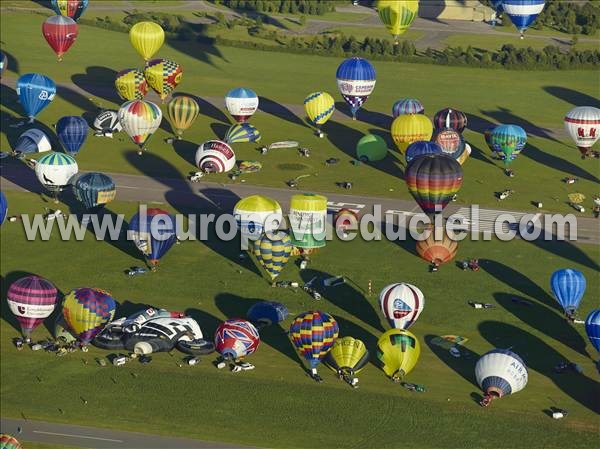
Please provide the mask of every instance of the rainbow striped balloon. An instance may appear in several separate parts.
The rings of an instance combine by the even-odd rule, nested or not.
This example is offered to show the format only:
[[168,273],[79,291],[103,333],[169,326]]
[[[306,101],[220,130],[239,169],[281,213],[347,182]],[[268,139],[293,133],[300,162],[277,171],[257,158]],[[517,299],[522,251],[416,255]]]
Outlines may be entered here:
[[25,337],[29,337],[32,331],[44,321],[53,311],[55,307],[58,292],[55,286],[49,281],[41,277],[31,275],[19,279],[11,284],[7,293],[7,300],[10,309],[20,323],[22,332]]
[[299,315],[294,319],[289,332],[293,343],[299,352],[308,362],[311,368],[315,369],[331,348],[337,339],[339,331],[338,323],[332,316],[326,313],[318,311],[309,311]]
[[159,107],[155,104],[151,102],[143,100],[135,100],[124,103],[118,111],[119,122],[123,129],[138,146],[143,150],[144,146],[147,141],[159,127],[162,120],[162,113]]

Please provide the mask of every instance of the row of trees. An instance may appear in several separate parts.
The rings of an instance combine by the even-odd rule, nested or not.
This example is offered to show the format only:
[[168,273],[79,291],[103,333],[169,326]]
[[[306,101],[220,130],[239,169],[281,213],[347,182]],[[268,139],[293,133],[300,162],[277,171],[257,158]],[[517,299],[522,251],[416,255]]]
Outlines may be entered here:
[[331,0],[210,0],[216,4],[221,4],[229,8],[237,10],[246,10],[261,13],[281,13],[318,15],[322,15],[328,12],[335,11],[335,2]]

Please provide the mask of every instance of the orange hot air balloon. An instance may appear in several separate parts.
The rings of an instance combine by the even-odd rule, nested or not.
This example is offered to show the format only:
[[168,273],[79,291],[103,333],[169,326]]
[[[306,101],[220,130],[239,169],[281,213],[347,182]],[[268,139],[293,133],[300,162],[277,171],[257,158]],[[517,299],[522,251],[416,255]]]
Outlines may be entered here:
[[[427,239],[423,240],[417,241],[416,246],[417,253],[426,261],[437,267],[442,264],[450,261],[455,257],[458,247],[458,242],[450,238],[444,230],[441,231],[442,235],[441,236],[436,236],[436,231],[433,229]],[[438,235],[441,232],[437,232]]]

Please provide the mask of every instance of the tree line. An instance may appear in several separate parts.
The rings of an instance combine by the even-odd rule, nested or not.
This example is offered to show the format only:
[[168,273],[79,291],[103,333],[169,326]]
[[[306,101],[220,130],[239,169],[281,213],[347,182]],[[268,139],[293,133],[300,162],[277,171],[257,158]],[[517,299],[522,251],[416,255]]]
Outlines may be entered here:
[[209,0],[215,4],[221,4],[231,9],[238,10],[245,10],[260,13],[268,13],[322,15],[326,13],[335,11],[335,2],[331,0]]

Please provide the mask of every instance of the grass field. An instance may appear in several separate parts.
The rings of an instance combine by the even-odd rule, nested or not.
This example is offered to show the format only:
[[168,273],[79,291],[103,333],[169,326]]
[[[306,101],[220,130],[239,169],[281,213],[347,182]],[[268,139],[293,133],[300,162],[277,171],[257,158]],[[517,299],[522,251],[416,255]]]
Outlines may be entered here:
[[[235,244],[188,242],[175,246],[162,260],[159,272],[131,279],[121,273],[125,268],[142,263],[131,244],[98,242],[89,233],[84,242],[61,242],[56,232],[49,242],[26,242],[19,224],[6,223],[1,228],[3,298],[10,283],[26,273],[36,273],[52,280],[63,294],[80,285],[108,289],[121,304],[121,315],[147,304],[185,311],[198,320],[208,337],[224,317],[243,316],[250,305],[260,298],[285,302],[292,315],[315,308],[334,314],[342,333],[363,339],[371,349],[387,325],[379,316],[376,292],[390,282],[405,281],[420,286],[426,297],[426,309],[413,329],[423,345],[419,364],[406,380],[426,385],[426,393],[411,393],[390,382],[378,368],[370,364],[360,375],[360,390],[353,391],[324,367],[319,368],[326,382],[318,385],[304,375],[301,363],[285,333],[290,321],[262,332],[262,345],[250,360],[258,369],[238,375],[216,370],[207,356],[198,367],[178,367],[182,353],[157,354],[149,367],[133,363],[121,368],[97,366],[93,358],[108,354],[97,349],[60,358],[40,352],[17,352],[10,341],[19,334],[3,300],[0,332],[2,416],[65,422],[272,447],[312,448],[318,435],[319,447],[397,448],[401,438],[403,447],[524,447],[565,448],[576,440],[578,448],[596,447],[597,417],[593,398],[598,389],[593,350],[584,336],[583,327],[566,324],[549,293],[548,280],[553,270],[567,266],[582,270],[588,279],[588,292],[579,312],[584,317],[595,305],[593,292],[599,290],[597,247],[576,247],[569,244],[540,245],[524,242],[462,242],[457,258],[480,257],[483,270],[477,273],[461,271],[450,264],[435,274],[428,273],[427,264],[414,255],[413,243],[373,242],[331,242],[315,257],[309,269],[301,272],[291,260],[279,279],[307,281],[314,276],[343,274],[352,282],[324,291],[324,299],[318,303],[303,292],[272,288],[251,261],[239,262]],[[525,359],[531,372],[526,390],[495,402],[490,409],[481,409],[474,401],[478,393],[472,374],[477,356],[494,347],[511,347]],[[457,359],[430,343],[434,335],[454,334],[469,338],[463,358]],[[40,212],[46,203],[31,194],[7,192],[12,214]],[[553,374],[552,367],[566,358],[581,365],[584,374]],[[568,418],[555,422],[543,412],[553,405],[569,410]],[[136,205],[114,202],[109,211],[131,216]],[[494,303],[495,309],[473,310],[466,300]],[[529,308],[512,302],[515,297],[533,301]],[[43,325],[33,335],[37,339],[49,336]],[[363,291],[370,279],[375,293],[370,297]]]

